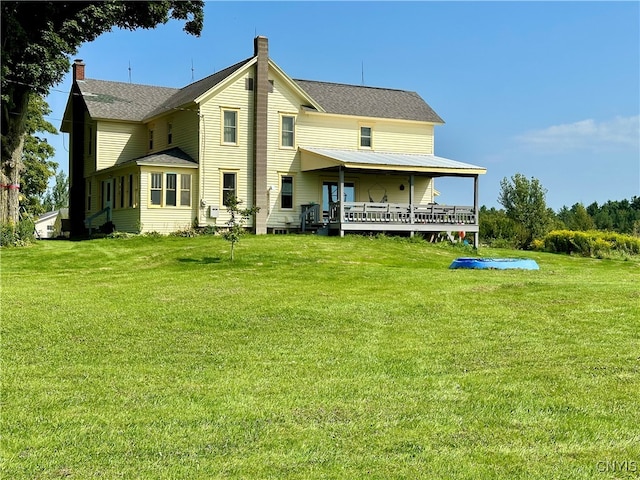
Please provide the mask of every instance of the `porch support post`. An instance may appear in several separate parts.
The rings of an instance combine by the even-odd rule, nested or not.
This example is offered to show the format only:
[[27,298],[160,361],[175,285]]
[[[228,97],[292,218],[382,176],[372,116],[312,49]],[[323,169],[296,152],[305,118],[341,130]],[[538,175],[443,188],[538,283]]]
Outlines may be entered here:
[[339,227],[340,237],[344,237],[343,223],[344,215],[344,171],[342,166],[338,166],[339,170],[338,169],[339,177],[338,191],[339,211]]
[[[479,182],[479,175],[475,174],[474,177],[474,212],[475,222],[479,227],[479,196],[478,192]],[[479,232],[474,232],[474,248],[477,250],[479,246]]]
[[[415,220],[414,215],[414,204],[415,198],[414,183],[414,176],[415,175],[411,174],[409,180],[410,187],[409,190],[409,207],[410,213],[409,211],[410,224],[413,225]],[[413,237],[414,235],[414,230],[410,230],[410,236]]]

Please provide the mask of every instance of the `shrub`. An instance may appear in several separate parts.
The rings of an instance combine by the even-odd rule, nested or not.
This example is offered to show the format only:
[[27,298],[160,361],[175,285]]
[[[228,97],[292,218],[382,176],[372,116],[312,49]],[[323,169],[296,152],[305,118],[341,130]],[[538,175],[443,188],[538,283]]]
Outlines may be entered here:
[[187,228],[182,230],[178,230],[170,233],[169,236],[174,237],[186,237],[188,238],[195,237],[199,236],[199,232],[196,228],[192,227]]
[[16,224],[12,222],[0,225],[0,246],[24,246],[34,241],[35,222],[30,218],[24,218]]
[[584,232],[580,231],[562,230],[555,230],[546,235],[542,242],[534,242],[534,247],[539,250],[543,250],[554,253],[578,254],[583,256],[603,258],[608,257],[613,254],[636,255],[640,254],[640,239],[632,236],[610,232],[590,231]]
[[125,239],[132,238],[138,236],[137,234],[119,231],[113,231],[113,232],[109,234],[104,238],[117,239]]

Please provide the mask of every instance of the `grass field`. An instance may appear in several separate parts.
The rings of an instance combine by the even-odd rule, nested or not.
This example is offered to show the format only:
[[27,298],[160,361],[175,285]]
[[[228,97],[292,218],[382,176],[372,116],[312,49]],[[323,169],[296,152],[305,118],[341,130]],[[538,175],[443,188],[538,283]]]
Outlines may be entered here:
[[[104,239],[81,242],[55,241],[1,251],[2,307],[2,427],[0,477],[8,479],[96,478],[389,479],[554,479],[637,478],[640,473],[640,260],[601,260],[528,252],[540,264],[540,271],[484,271],[447,269],[453,258],[470,254],[458,248],[390,238],[289,236],[246,236],[236,249],[236,262],[229,262],[229,244],[217,237]],[[522,252],[484,249],[484,256],[521,256]]]

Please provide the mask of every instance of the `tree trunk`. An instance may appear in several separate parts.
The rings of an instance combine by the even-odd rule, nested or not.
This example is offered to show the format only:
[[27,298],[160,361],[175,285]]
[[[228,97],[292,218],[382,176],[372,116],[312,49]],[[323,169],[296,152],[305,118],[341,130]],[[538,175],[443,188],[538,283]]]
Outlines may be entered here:
[[0,182],[2,186],[0,190],[0,224],[12,223],[16,224],[19,219],[19,204],[20,182],[20,176],[23,170],[22,156],[24,141],[24,135],[22,135],[18,145],[13,152],[9,162],[3,164],[0,175]]
[[25,126],[29,97],[29,90],[25,87],[20,86],[8,89],[6,93],[10,100],[2,102],[2,137],[0,179],[0,224],[15,223],[19,222],[19,211],[20,175],[23,169],[22,152],[24,142]]

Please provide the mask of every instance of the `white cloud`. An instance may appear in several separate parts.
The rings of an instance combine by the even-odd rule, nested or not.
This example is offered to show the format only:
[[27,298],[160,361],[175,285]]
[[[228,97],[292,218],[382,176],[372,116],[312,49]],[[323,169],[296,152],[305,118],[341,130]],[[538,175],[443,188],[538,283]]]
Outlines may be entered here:
[[569,124],[554,125],[543,129],[530,131],[516,137],[517,141],[536,150],[542,150],[546,152],[562,152],[580,150],[594,150],[599,151],[614,148],[633,148],[637,150],[640,145],[640,116],[633,116],[629,117],[616,117],[610,121],[597,122],[592,119],[584,120]]

